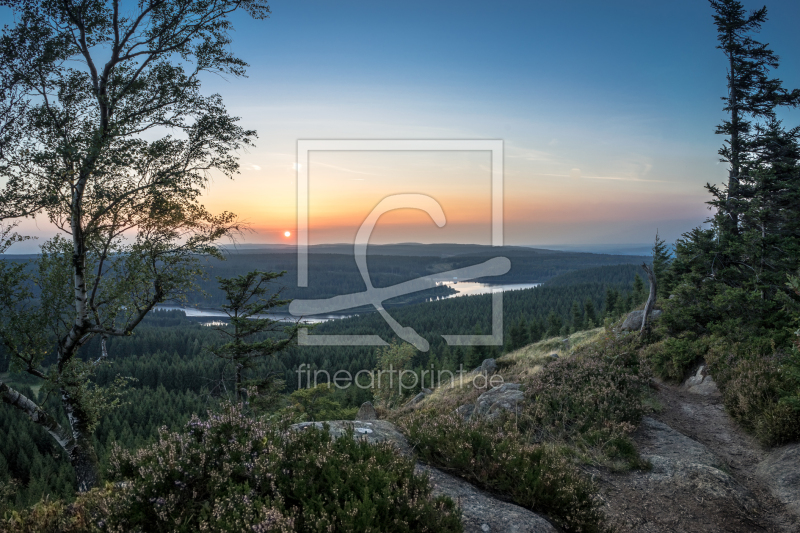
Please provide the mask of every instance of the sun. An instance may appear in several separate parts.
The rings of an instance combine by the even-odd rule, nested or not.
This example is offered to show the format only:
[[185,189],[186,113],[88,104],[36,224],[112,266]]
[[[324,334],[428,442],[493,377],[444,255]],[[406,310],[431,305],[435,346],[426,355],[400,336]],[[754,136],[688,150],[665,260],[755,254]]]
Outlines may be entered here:
[[289,237],[291,236],[291,232],[289,231],[285,231],[284,234],[285,237]]

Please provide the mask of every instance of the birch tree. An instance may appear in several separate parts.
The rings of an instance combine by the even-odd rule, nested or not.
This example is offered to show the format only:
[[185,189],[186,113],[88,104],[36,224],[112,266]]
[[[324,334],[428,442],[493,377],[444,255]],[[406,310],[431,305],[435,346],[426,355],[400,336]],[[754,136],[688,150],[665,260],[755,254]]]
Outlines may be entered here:
[[[231,13],[241,9],[257,20],[269,16],[266,0],[25,0],[0,2],[14,13],[14,23],[4,28],[0,45],[0,220],[5,222],[4,250],[16,239],[10,229],[15,219],[33,217],[51,222],[61,234],[42,244],[40,257],[31,264],[0,260],[0,338],[11,355],[13,370],[31,373],[44,381],[44,390],[58,395],[63,413],[49,411],[0,380],[1,400],[43,428],[64,449],[76,472],[79,490],[86,491],[98,483],[98,465],[91,434],[104,413],[115,405],[116,390],[92,385],[93,370],[107,358],[106,339],[130,334],[156,304],[181,296],[200,272],[200,255],[220,256],[215,243],[240,228],[233,213],[213,214],[201,205],[201,195],[211,173],[232,178],[238,171],[237,151],[251,144],[256,135],[227,113],[220,96],[201,94],[201,77],[208,72],[231,77],[244,76],[246,64],[230,52]],[[100,353],[88,354],[80,348],[99,336]]]

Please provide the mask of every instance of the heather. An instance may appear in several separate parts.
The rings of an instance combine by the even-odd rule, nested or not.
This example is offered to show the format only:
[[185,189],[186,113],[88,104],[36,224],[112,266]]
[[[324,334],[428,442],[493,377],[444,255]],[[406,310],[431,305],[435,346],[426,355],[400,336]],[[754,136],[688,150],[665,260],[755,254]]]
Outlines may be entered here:
[[332,439],[325,429],[307,428],[299,432],[249,417],[231,405],[204,421],[194,416],[183,432],[162,432],[157,442],[136,451],[115,450],[110,461],[108,488],[82,496],[72,506],[41,504],[6,521],[10,531],[63,530],[55,524],[72,524],[64,531],[169,532],[216,531],[293,532],[344,531],[383,532],[457,532],[462,530],[459,512],[451,499],[432,496],[428,478],[414,473],[414,462],[397,454],[392,445],[374,445],[352,438]]

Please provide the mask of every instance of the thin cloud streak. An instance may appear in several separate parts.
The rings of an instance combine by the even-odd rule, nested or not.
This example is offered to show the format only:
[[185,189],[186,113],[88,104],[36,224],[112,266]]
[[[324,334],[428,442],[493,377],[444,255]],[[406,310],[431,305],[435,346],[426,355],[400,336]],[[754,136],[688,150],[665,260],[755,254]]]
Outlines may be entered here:
[[603,180],[626,181],[638,182],[655,183],[666,183],[666,180],[658,180],[635,178],[614,177],[592,176],[576,176],[560,174],[538,174],[544,176],[558,177],[574,179],[588,179]]

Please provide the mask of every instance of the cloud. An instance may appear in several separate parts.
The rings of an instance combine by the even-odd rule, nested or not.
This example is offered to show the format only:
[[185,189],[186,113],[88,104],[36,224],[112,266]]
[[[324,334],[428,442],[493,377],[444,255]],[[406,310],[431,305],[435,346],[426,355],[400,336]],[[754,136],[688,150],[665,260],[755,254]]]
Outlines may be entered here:
[[538,174],[542,176],[546,176],[566,178],[575,178],[586,179],[601,180],[624,181],[654,183],[660,183],[667,182],[663,180],[643,179],[635,177],[596,176],[582,176],[580,169],[572,169],[570,174]]
[[262,168],[258,165],[252,164],[251,166],[253,170],[260,171],[261,169]]

